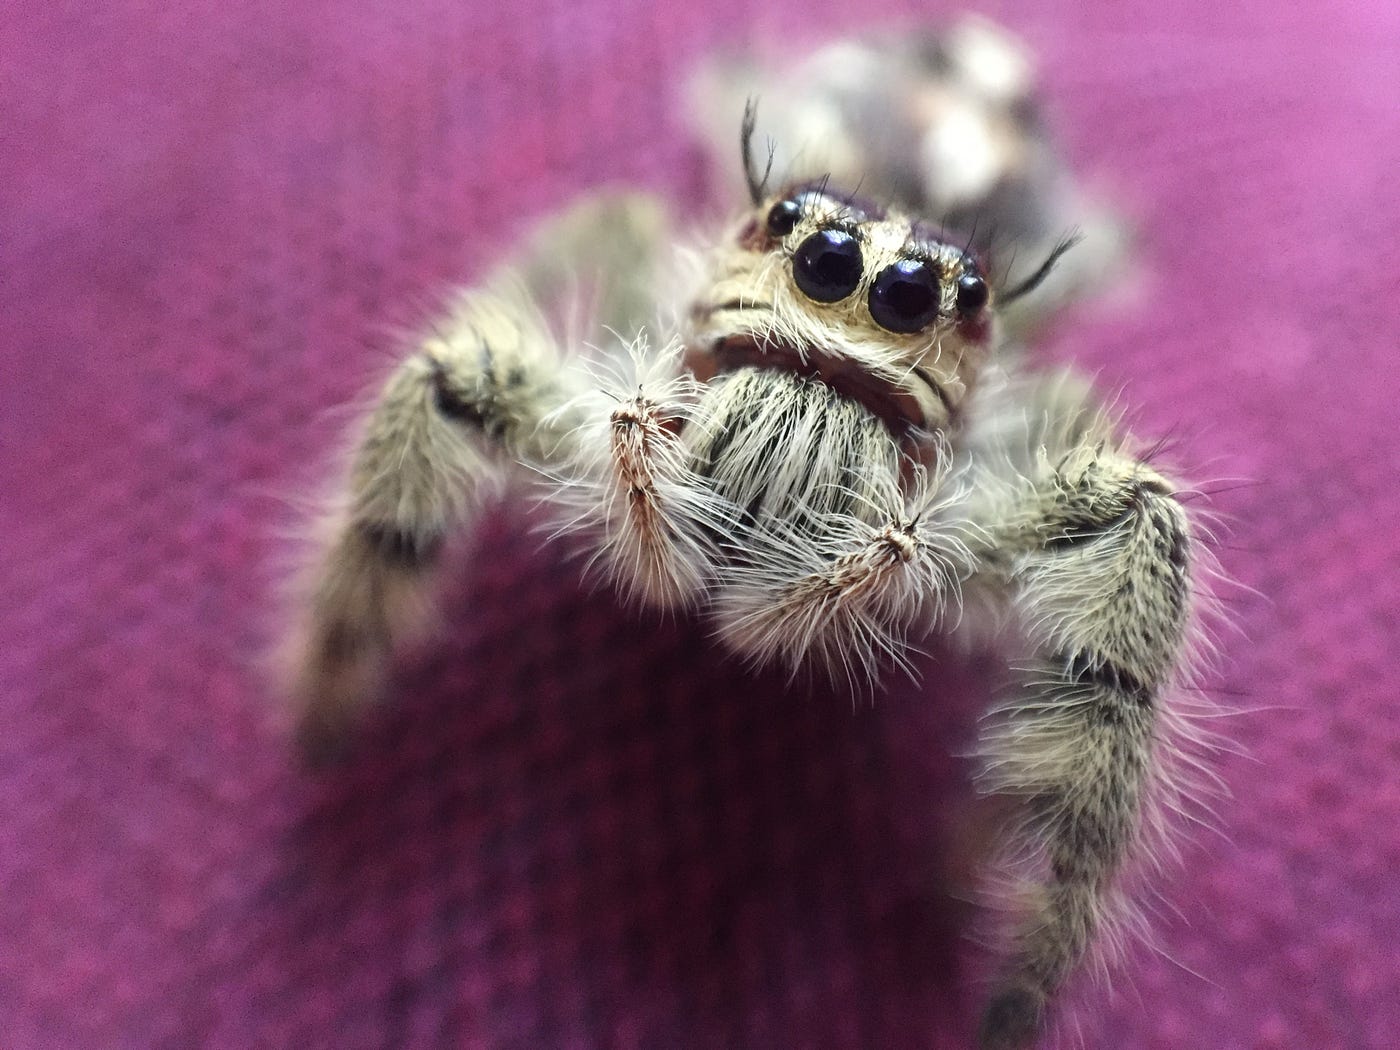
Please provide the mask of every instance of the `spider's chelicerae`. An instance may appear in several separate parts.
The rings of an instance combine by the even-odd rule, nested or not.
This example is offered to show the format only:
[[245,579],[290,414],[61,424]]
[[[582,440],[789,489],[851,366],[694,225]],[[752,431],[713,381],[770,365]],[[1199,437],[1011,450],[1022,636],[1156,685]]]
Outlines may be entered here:
[[1026,1047],[1043,1028],[1048,1006],[1098,934],[1116,875],[1143,838],[1144,796],[1159,762],[1163,694],[1177,674],[1193,605],[1194,530],[1172,480],[1150,465],[1083,384],[1061,375],[1012,374],[997,364],[998,304],[1023,293],[1052,266],[1057,252],[1020,287],[999,290],[973,255],[920,221],[816,181],[769,190],[751,163],[751,119],[742,140],[753,206],[717,249],[673,340],[651,351],[639,340],[618,363],[618,377],[561,351],[533,307],[498,283],[465,295],[390,377],[359,441],[344,502],[308,593],[296,661],[302,743],[314,754],[336,745],[378,690],[395,647],[422,624],[442,538],[466,524],[492,463],[521,463],[545,481],[565,520],[595,538],[599,564],[620,590],[653,607],[702,609],[730,648],[759,662],[822,663],[858,682],[903,657],[912,638],[953,623],[974,605],[1016,624],[1028,673],[983,729],[986,786],[1023,799],[1026,817],[1010,831],[1039,880],[1010,939],[982,1025],[983,1047]]

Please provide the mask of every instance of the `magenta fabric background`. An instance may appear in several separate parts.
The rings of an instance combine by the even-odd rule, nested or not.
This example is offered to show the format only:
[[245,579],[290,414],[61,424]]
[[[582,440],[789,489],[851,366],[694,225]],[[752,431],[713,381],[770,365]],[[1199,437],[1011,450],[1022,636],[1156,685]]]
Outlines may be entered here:
[[[318,780],[297,770],[255,656],[276,626],[267,601],[295,496],[339,431],[345,405],[384,367],[392,327],[416,320],[441,289],[479,273],[525,221],[587,186],[626,180],[697,201],[705,190],[672,91],[684,69],[713,46],[748,34],[822,36],[894,14],[947,12],[865,2],[686,3],[424,0],[379,3],[8,3],[0,17],[0,855],[0,1027],[6,1047],[965,1047],[977,1002],[975,958],[959,932],[966,915],[939,890],[955,846],[958,790],[983,668],[946,656],[869,708],[819,688],[791,690],[723,662],[695,622],[658,626],[576,586],[576,568],[531,532],[528,508],[493,513],[451,590],[447,641],[400,671],[400,705],[373,724],[358,762]],[[991,5],[1041,52],[1057,121],[1080,168],[1108,176],[1141,225],[1147,277],[1138,303],[1115,315],[1087,312],[1059,328],[1045,356],[1079,360],[1134,405],[1144,432],[1174,435],[1177,460],[1228,483],[1213,505],[1233,523],[1220,557],[1242,584],[1217,694],[1254,711],[1221,723],[1247,754],[1220,760],[1233,794],[1159,909],[1158,952],[1138,952],[1110,992],[1088,991],[1077,1022],[1089,1047],[1389,1048],[1400,1044],[1400,337],[1400,5],[1138,1]]]

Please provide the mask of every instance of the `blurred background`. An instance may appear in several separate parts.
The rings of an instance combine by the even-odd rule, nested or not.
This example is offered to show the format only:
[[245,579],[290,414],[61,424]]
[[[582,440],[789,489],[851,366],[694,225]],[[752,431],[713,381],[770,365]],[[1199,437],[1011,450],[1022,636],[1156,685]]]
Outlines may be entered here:
[[[922,662],[925,684],[896,683],[873,704],[734,667],[693,620],[657,624],[577,585],[577,565],[535,533],[528,505],[501,506],[460,554],[442,645],[401,667],[396,695],[349,766],[314,778],[298,769],[259,656],[278,629],[274,593],[299,499],[342,434],[346,413],[442,291],[481,274],[531,221],[590,188],[618,182],[650,189],[702,217],[721,212],[681,104],[685,76],[713,50],[759,39],[780,53],[879,25],[949,18],[951,6],[818,0],[650,4],[599,0],[328,2],[11,3],[0,14],[0,1024],[6,1047],[966,1047],[980,996],[969,905],[956,901],[971,730],[992,669],[946,652]],[[1235,624],[1210,691],[1237,712],[1218,726],[1239,744],[1218,766],[1233,791],[1157,904],[1155,947],[1136,951],[1110,987],[1081,989],[1060,1043],[1133,1048],[1384,1048],[1400,1043],[1400,419],[1400,106],[1400,7],[1390,3],[1128,2],[984,5],[1038,56],[1050,121],[1076,171],[1104,186],[1138,232],[1140,279],[1132,301],[1062,316],[1035,352],[1042,361],[1078,361],[1131,406],[1139,431],[1170,436],[1173,460],[1215,485]]]

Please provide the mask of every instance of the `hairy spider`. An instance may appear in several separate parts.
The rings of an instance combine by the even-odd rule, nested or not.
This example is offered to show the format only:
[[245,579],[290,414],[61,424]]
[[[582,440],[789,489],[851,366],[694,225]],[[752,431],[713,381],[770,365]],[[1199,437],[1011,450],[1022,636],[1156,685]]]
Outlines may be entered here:
[[751,160],[752,111],[742,137],[752,207],[718,248],[673,340],[654,350],[637,341],[609,379],[559,348],[533,306],[499,282],[465,294],[388,379],[356,450],[345,499],[309,588],[295,662],[301,741],[313,757],[338,744],[382,685],[394,648],[422,622],[443,536],[467,524],[493,461],[523,464],[542,477],[568,524],[595,538],[598,563],[620,590],[653,607],[702,609],[731,648],[760,662],[822,662],[858,684],[904,656],[913,637],[949,624],[975,598],[1018,623],[1028,673],[985,726],[982,744],[987,788],[1022,797],[1027,817],[1010,830],[1039,882],[1010,940],[982,1026],[982,1047],[1028,1047],[1043,1028],[1049,1002],[1086,953],[1110,899],[1115,876],[1141,840],[1145,792],[1159,763],[1162,697],[1178,669],[1193,605],[1194,530],[1171,480],[1149,464],[1082,383],[1064,375],[1013,374],[995,363],[999,304],[1035,286],[1062,249],[1018,288],[998,289],[972,253],[914,217],[811,181],[770,192]]

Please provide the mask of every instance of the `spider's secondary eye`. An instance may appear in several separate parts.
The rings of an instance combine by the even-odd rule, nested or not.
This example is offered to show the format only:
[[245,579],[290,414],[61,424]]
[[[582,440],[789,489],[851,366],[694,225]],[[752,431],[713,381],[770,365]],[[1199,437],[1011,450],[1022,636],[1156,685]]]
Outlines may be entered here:
[[794,254],[793,271],[795,281],[803,293],[815,301],[826,303],[836,302],[849,296],[859,284],[863,270],[863,261],[859,243],[853,235],[843,230],[823,230],[805,239]]
[[984,279],[975,272],[966,272],[958,280],[956,301],[959,312],[963,314],[971,314],[985,306],[989,298],[989,289]]
[[802,210],[800,205],[796,200],[788,199],[776,203],[770,210],[767,216],[766,224],[769,234],[776,237],[781,237],[791,233],[801,218]]
[[933,266],[925,260],[905,259],[895,263],[881,271],[876,277],[869,294],[869,306],[872,318],[882,327],[890,331],[907,334],[920,331],[937,318],[941,302],[941,292],[938,276]]

